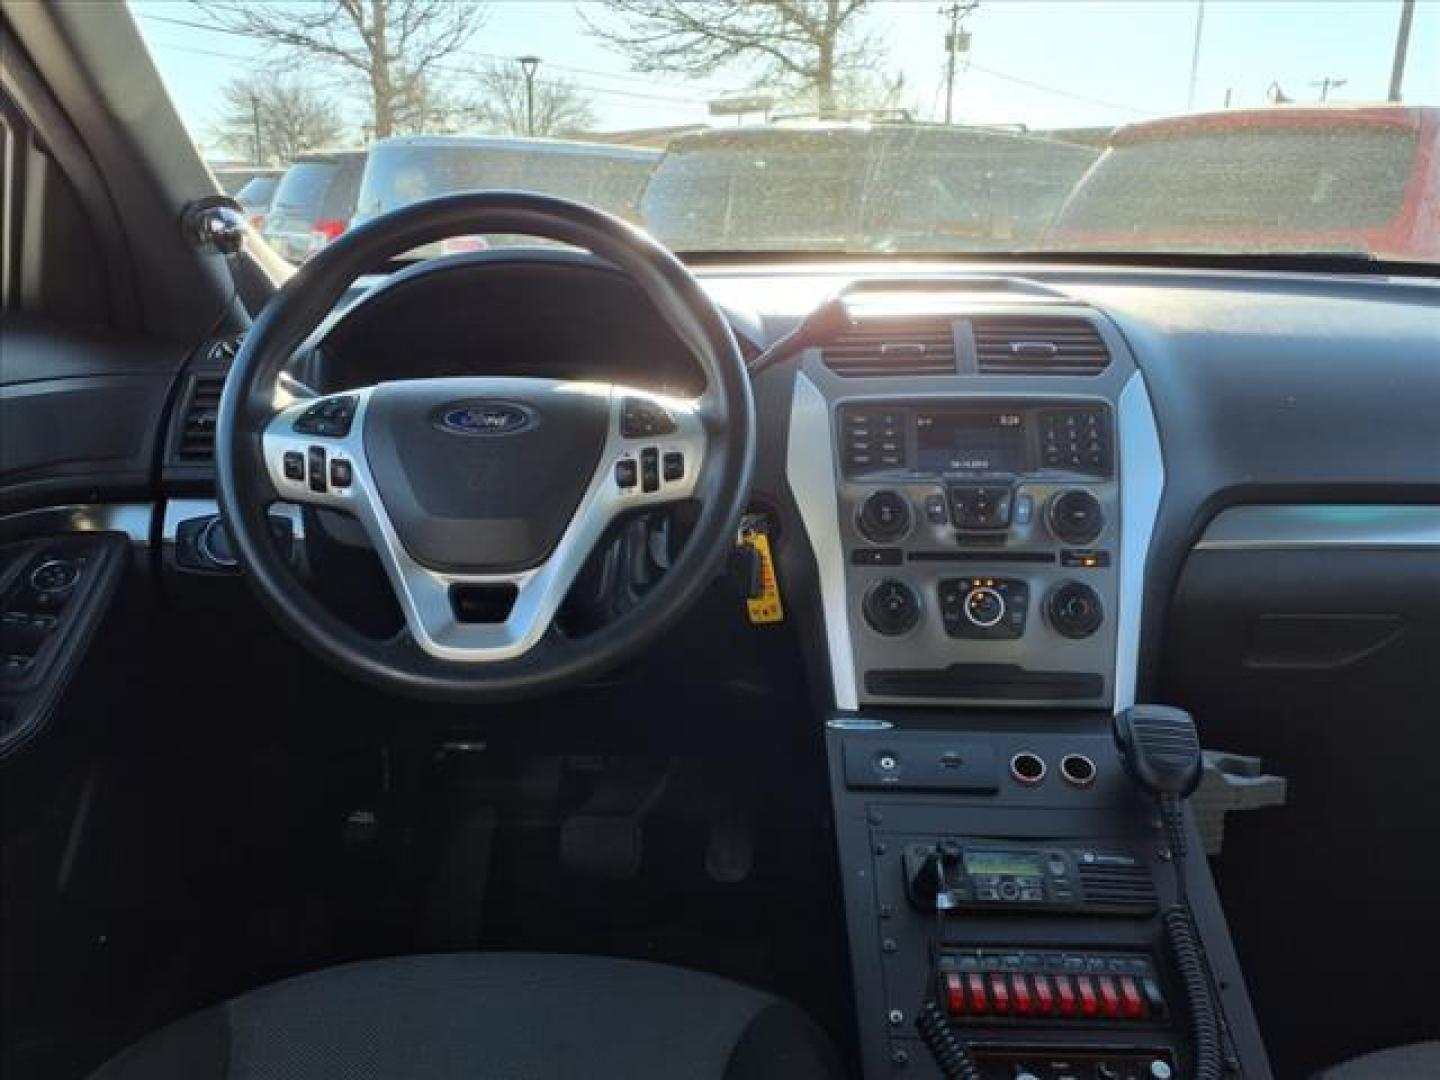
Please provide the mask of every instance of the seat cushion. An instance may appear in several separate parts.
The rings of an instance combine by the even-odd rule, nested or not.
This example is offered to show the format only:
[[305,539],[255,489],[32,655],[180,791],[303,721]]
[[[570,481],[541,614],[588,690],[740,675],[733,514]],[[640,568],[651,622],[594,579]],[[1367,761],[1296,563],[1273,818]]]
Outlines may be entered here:
[[1440,1077],[1440,1041],[1425,1041],[1370,1053],[1327,1068],[1317,1074],[1315,1080],[1390,1080],[1396,1078]]
[[516,953],[459,953],[391,958],[326,969],[264,987],[172,1024],[111,1060],[91,1080],[441,1080],[675,1077],[727,1080],[743,1077],[818,1080],[843,1074],[833,1050],[822,1032],[797,1008],[770,995],[710,975],[650,963],[597,957]]

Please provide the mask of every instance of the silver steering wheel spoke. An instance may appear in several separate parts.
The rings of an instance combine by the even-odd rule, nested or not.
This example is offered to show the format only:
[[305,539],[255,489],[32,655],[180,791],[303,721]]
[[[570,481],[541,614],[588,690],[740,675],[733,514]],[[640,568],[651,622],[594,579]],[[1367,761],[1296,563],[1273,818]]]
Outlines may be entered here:
[[[516,659],[535,649],[547,633],[570,587],[611,524],[620,516],[695,498],[711,448],[705,417],[706,398],[686,399],[610,384],[510,378],[455,378],[382,384],[297,402],[274,414],[261,435],[265,467],[280,500],[350,513],[362,524],[387,573],[415,643],[433,658],[482,664]],[[367,446],[367,420],[379,393],[401,393],[414,389],[448,401],[543,401],[550,395],[581,395],[603,399],[608,412],[602,448],[572,515],[545,556],[520,569],[478,573],[464,567],[428,565],[406,547],[381,491]],[[505,433],[485,431],[486,416],[477,415],[472,433],[480,440]],[[485,567],[487,551],[467,552],[466,566]],[[487,498],[483,485],[476,486],[475,499]]]

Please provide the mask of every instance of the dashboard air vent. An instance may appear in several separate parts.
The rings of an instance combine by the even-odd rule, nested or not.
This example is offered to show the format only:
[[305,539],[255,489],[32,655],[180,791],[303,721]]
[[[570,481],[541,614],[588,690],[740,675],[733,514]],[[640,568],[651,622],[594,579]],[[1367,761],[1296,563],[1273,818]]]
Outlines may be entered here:
[[1087,375],[1099,373],[1108,366],[1110,355],[1095,326],[1087,320],[1076,318],[982,317],[973,320],[978,369],[981,374],[1066,374]]
[[951,323],[946,320],[907,320],[894,322],[869,320],[839,335],[823,348],[823,360],[826,366],[841,377],[863,377],[954,374],[956,370],[956,353]]
[[215,432],[220,399],[225,379],[222,373],[196,375],[191,382],[184,408],[181,427],[176,445],[176,457],[180,462],[188,464],[207,464],[213,462]]

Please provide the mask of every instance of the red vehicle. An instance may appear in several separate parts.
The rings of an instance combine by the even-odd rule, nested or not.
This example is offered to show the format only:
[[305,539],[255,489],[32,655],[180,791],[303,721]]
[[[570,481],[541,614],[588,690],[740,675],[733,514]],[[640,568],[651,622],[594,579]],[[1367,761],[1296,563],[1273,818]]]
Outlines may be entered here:
[[1075,250],[1306,252],[1366,254],[1391,260],[1433,260],[1440,256],[1440,107],[1374,106],[1278,107],[1191,115],[1127,125],[1113,132],[1107,150],[1072,191],[1046,238],[1045,247]]

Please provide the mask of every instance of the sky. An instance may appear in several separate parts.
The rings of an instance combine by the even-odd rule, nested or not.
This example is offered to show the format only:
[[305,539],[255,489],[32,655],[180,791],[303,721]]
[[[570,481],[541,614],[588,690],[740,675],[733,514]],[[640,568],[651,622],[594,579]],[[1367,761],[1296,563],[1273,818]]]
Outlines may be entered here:
[[[1025,125],[1031,129],[1111,125],[1189,111],[1264,105],[1273,83],[1298,102],[1318,100],[1320,79],[1346,80],[1328,93],[1333,102],[1383,101],[1387,95],[1401,0],[1136,0],[984,0],[965,23],[972,45],[957,69],[953,105],[956,122]],[[625,58],[588,34],[576,8],[596,14],[601,5],[555,0],[494,0],[467,49],[446,64],[457,73],[499,57],[540,56],[539,77],[562,76],[591,96],[600,131],[735,120],[710,118],[708,101],[750,89],[755,73],[737,67],[698,80],[635,73]],[[214,29],[189,0],[130,0],[157,64],[195,140],[209,150],[221,110],[220,87],[230,78],[251,73],[270,56],[262,42]],[[902,103],[924,120],[943,114],[944,24],[939,0],[879,0],[866,26],[884,42],[887,70],[906,75]],[[1440,106],[1440,0],[1418,0],[1403,91],[1406,102]],[[363,90],[357,86],[347,95],[345,114],[358,130],[363,118]],[[1191,70],[1198,21],[1200,25],[1199,59],[1192,97]]]

